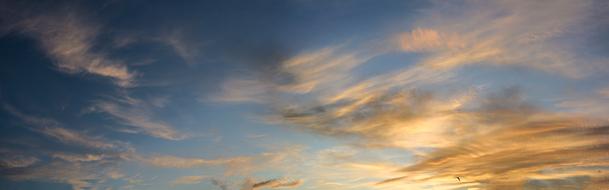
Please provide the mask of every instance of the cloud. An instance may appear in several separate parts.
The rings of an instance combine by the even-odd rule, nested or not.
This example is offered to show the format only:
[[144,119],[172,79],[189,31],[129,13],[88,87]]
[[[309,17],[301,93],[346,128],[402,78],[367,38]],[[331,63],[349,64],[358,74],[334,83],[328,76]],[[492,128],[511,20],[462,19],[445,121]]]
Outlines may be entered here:
[[236,164],[243,163],[248,161],[250,159],[247,157],[239,157],[224,159],[210,159],[212,160],[197,158],[191,158],[172,156],[162,155],[158,155],[160,156],[143,157],[139,159],[144,162],[153,166],[159,167],[170,168],[192,168],[210,166],[214,166]]
[[375,50],[357,51],[345,49],[340,46],[332,46],[308,52],[304,52],[298,55],[280,62],[277,69],[266,73],[253,73],[245,77],[227,80],[223,85],[223,89],[222,93],[213,98],[216,100],[230,102],[250,102],[263,103],[271,101],[278,98],[284,98],[286,94],[291,95],[299,95],[315,93],[329,94],[334,93],[336,89],[341,89],[354,82],[349,77],[355,68],[362,65],[382,52],[382,50]]
[[65,127],[62,123],[53,119],[29,115],[21,112],[10,105],[4,104],[3,109],[26,124],[27,129],[46,136],[53,140],[63,143],[67,146],[58,151],[56,147],[50,147],[40,144],[33,145],[25,150],[6,149],[1,152],[3,156],[0,160],[3,169],[0,174],[10,180],[25,181],[31,180],[63,183],[70,184],[75,190],[96,188],[100,185],[104,184],[106,179],[116,179],[120,176],[125,176],[115,167],[121,162],[132,159],[135,149],[128,144],[120,141],[109,140],[104,138],[91,136],[82,132],[73,130]]
[[[223,190],[234,189],[248,189],[252,190],[257,189],[274,188],[292,188],[301,185],[302,180],[275,179],[265,184],[261,183],[257,184],[248,177],[265,172],[276,172],[291,173],[298,170],[299,166],[297,163],[303,163],[301,151],[303,149],[299,147],[288,147],[278,150],[265,152],[253,155],[208,159],[197,157],[184,157],[168,155],[134,155],[133,159],[150,166],[165,168],[190,169],[198,168],[221,167],[224,173],[218,176],[187,176],[176,179],[172,184],[191,184],[200,183],[202,180],[211,179],[211,184]],[[239,180],[220,180],[228,177]],[[246,181],[240,181],[244,176]]]
[[71,12],[65,13],[56,13],[40,14],[28,17],[18,22],[17,28],[22,31],[38,40],[46,53],[55,60],[57,68],[61,71],[69,73],[86,73],[108,78],[112,79],[116,84],[123,87],[127,87],[135,85],[135,78],[136,74],[128,69],[126,65],[120,61],[109,58],[104,52],[94,51],[94,41],[98,34],[101,27],[85,20],[82,15]]
[[223,85],[223,91],[213,99],[228,102],[249,102],[282,106],[283,101],[292,101],[285,98],[300,97],[296,103],[307,101],[313,102],[318,101],[325,104],[333,104],[344,100],[348,101],[359,98],[354,96],[367,96],[369,91],[382,90],[388,90],[400,87],[409,86],[413,87],[418,85],[439,83],[451,78],[452,74],[445,71],[438,71],[426,66],[417,66],[407,67],[384,74],[365,79],[353,77],[354,69],[363,66],[370,60],[385,52],[385,50],[349,50],[337,46],[324,48],[315,51],[302,53],[284,61],[279,65],[277,70],[272,73],[265,73],[253,74],[249,77],[243,77],[227,80]]
[[[494,93],[488,93],[476,88],[453,91],[446,95],[429,90],[416,89],[426,84],[441,83],[448,79],[444,75],[450,71],[443,72],[423,64],[409,67],[390,73],[359,80],[353,80],[348,69],[343,76],[339,70],[338,75],[346,78],[334,79],[339,84],[319,84],[335,87],[328,89],[316,86],[307,91],[293,90],[279,91],[281,86],[299,84],[308,80],[293,80],[284,84],[261,82],[276,95],[266,100],[264,94],[254,101],[272,108],[266,121],[329,136],[351,140],[356,146],[370,148],[397,148],[416,153],[419,160],[403,170],[404,176],[383,181],[383,176],[396,175],[392,170],[399,165],[392,162],[379,163],[369,162],[338,162],[336,171],[328,171],[326,180],[316,179],[314,183],[322,187],[329,187],[322,183],[334,180],[333,184],[345,187],[374,187],[374,178],[381,182],[379,188],[416,189],[434,187],[438,189],[455,189],[461,187],[494,189],[504,186],[521,187],[531,180],[565,180],[569,177],[587,176],[592,178],[603,177],[587,167],[600,168],[608,166],[602,160],[607,158],[605,145],[607,136],[603,122],[580,115],[564,115],[544,110],[527,102],[519,88],[510,88]],[[288,98],[291,93],[304,96],[296,100]],[[459,183],[455,181],[456,175],[470,181]],[[348,175],[345,171],[370,176],[366,177]],[[578,153],[589,155],[590,160],[577,157]],[[329,75],[336,70],[329,69],[324,72]],[[560,158],[562,154],[574,155]],[[430,151],[417,151],[424,148]]]
[[605,106],[598,106],[600,105],[604,105],[609,103],[609,88],[604,87],[598,89],[592,93],[586,92],[572,96],[567,97],[557,100],[555,104],[558,108],[562,109],[566,112],[571,113],[584,114],[589,117],[602,118],[609,114],[609,109]]
[[[494,189],[505,187],[520,188],[530,180],[564,180],[569,177],[606,177],[606,172],[597,172],[597,170],[608,166],[606,151],[608,151],[607,126],[582,126],[580,120],[560,117],[542,116],[530,116],[513,118],[512,125],[484,130],[465,139],[459,144],[439,149],[425,156],[417,163],[401,169],[405,176],[387,180],[380,184],[400,181],[406,183],[425,183],[447,189],[460,187]],[[460,176],[461,182],[454,179]],[[602,184],[588,184],[592,186],[597,186]],[[585,158],[578,155],[586,155]]]
[[188,64],[193,64],[199,56],[201,47],[194,41],[190,40],[185,34],[182,30],[175,30],[162,37],[160,40],[170,46],[178,56],[184,60]]
[[38,158],[31,156],[19,154],[9,151],[4,151],[0,152],[0,168],[21,168],[30,166],[40,161]]
[[192,184],[196,184],[200,183],[204,180],[208,178],[207,176],[183,176],[181,177],[180,177],[171,182],[171,183],[175,185]]
[[177,131],[170,125],[162,121],[159,121],[153,118],[151,111],[155,105],[150,105],[140,100],[127,97],[123,100],[115,101],[98,101],[93,108],[95,111],[99,111],[110,115],[127,125],[135,128],[136,132],[141,132],[156,137],[169,140],[182,140],[188,136]]
[[[379,75],[365,76],[354,72],[388,51],[377,52],[364,46],[355,48],[331,47],[299,54],[282,62],[271,72],[229,79],[224,84],[219,100],[234,102],[250,102],[265,106],[271,111],[263,112],[266,122],[342,139],[367,150],[395,148],[413,153],[415,161],[395,173],[396,162],[351,162],[349,154],[341,156],[345,161],[335,163],[334,170],[311,173],[328,178],[314,180],[318,188],[333,185],[348,188],[408,189],[449,189],[468,188],[491,189],[518,189],[537,181],[549,182],[554,181],[564,182],[580,177],[594,179],[586,183],[592,186],[602,186],[597,180],[606,176],[607,158],[607,122],[577,111],[566,114],[530,104],[521,90],[511,88],[492,93],[476,87],[442,86],[457,78],[455,70],[465,65],[514,65],[562,75],[572,79],[585,77],[594,73],[602,56],[588,56],[577,49],[583,42],[577,40],[588,37],[591,32],[586,24],[598,22],[589,16],[595,2],[586,1],[575,4],[569,1],[544,2],[516,1],[461,1],[456,2],[436,2],[415,22],[413,31],[398,34],[397,41],[401,51],[419,56],[419,61]],[[602,103],[581,104],[580,108],[599,107]],[[354,172],[361,175],[347,175]],[[463,179],[460,184],[456,177]]]
[[417,27],[410,32],[400,34],[399,39],[402,51],[411,52],[423,52],[425,57],[422,63],[441,69],[450,69],[464,65],[475,64],[519,65],[559,74],[573,78],[580,78],[595,72],[593,68],[602,67],[603,58],[590,56],[577,50],[583,42],[569,39],[582,39],[592,35],[590,28],[602,22],[593,17],[595,1],[584,1],[574,4],[569,1],[554,1],[550,3],[543,1],[460,1],[458,2],[436,2],[432,8],[423,11],[423,16],[414,22]]
[[465,42],[461,39],[456,34],[450,35],[444,34],[434,30],[430,29],[418,28],[409,33],[402,33],[400,36],[400,43],[402,50],[410,52],[429,52],[447,50],[452,50],[466,47],[465,46]]
[[53,162],[43,164],[33,167],[18,169],[7,170],[3,171],[3,176],[8,177],[8,179],[22,181],[32,180],[56,182],[70,184],[74,190],[89,189],[95,188],[98,182],[102,181],[108,177],[105,172],[110,170],[112,167],[112,163],[104,162],[95,162],[79,163],[56,161],[51,161]]
[[242,190],[252,190],[268,188],[268,189],[283,188],[292,188],[297,187],[301,185],[303,181],[301,180],[297,180],[291,181],[284,179],[272,179],[258,182],[254,182],[250,179],[246,180],[246,181]]
[[228,186],[223,182],[216,179],[213,179],[211,180],[212,184],[216,186],[222,190],[228,190]]
[[609,98],[609,87],[604,88],[600,89],[597,91],[598,94],[603,96],[607,98]]
[[211,159],[207,159],[196,157],[184,157],[168,155],[153,155],[149,156],[141,155],[135,155],[134,159],[153,166],[167,168],[196,168],[214,166],[223,166],[227,167],[225,174],[230,175],[236,174],[239,175],[244,175],[256,171],[272,168],[276,165],[280,164],[284,164],[284,165],[290,161],[297,159],[301,153],[302,149],[298,147],[289,147],[274,151],[263,152],[258,154],[245,156],[240,156]]
[[21,112],[9,105],[4,104],[4,109],[16,117],[20,119],[25,123],[29,125],[28,128],[36,132],[52,138],[63,143],[70,145],[77,145],[86,147],[90,148],[101,149],[118,149],[125,146],[123,143],[118,142],[114,142],[97,137],[92,137],[86,134],[63,127],[63,124],[57,121],[52,119],[27,115]]
[[[246,178],[241,186],[240,190],[246,190],[267,189],[276,189],[280,188],[284,189],[289,188],[293,188],[297,187],[301,185],[303,181],[301,180],[296,180],[278,179],[278,178],[266,180],[265,181],[255,182],[254,179],[250,178]],[[223,190],[227,189],[225,185],[223,189]]]
[[82,155],[78,154],[73,154],[57,153],[53,153],[52,152],[51,157],[61,159],[70,162],[85,162],[98,161],[104,159],[105,156],[102,154],[86,154]]
[[241,79],[231,79],[222,85],[223,90],[222,94],[212,98],[215,100],[226,102],[261,102],[269,92],[267,89],[273,88],[261,82],[255,80]]

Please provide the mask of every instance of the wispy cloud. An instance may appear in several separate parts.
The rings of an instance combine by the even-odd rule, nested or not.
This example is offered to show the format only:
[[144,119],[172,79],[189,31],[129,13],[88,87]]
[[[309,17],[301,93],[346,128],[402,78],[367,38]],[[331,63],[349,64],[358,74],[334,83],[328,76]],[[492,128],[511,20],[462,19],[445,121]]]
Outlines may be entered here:
[[[547,3],[522,1],[468,1],[463,5],[457,5],[452,2],[438,2],[433,8],[426,10],[411,32],[398,34],[400,51],[422,57],[418,61],[386,73],[373,76],[357,75],[354,70],[363,66],[370,60],[384,53],[364,48],[349,50],[334,47],[297,55],[281,63],[273,73],[266,73],[247,78],[229,79],[224,86],[223,101],[259,103],[272,110],[265,121],[347,140],[361,148],[396,148],[414,153],[417,160],[396,173],[396,162],[342,162],[335,165],[343,167],[323,174],[327,179],[314,181],[320,187],[370,188],[387,189],[421,189],[425,188],[446,189],[470,188],[493,189],[519,189],[533,181],[567,181],[574,177],[590,178],[589,186],[604,186],[597,180],[606,177],[607,157],[607,122],[578,112],[567,114],[547,110],[529,103],[519,89],[512,88],[492,93],[476,87],[452,89],[447,92],[429,86],[446,84],[457,78],[455,70],[464,65],[486,64],[499,65],[515,65],[561,75],[571,79],[589,76],[598,65],[597,58],[583,56],[564,38],[587,33],[586,29],[576,29],[584,24],[593,3],[588,1],[575,5],[567,1]],[[360,176],[348,175],[344,171],[361,174]],[[581,108],[600,106],[585,105]]]
[[303,183],[303,180],[293,180],[282,178],[277,178],[261,181],[257,181],[254,179],[248,177],[240,184],[240,188],[230,188],[238,185],[229,186],[229,185],[224,182],[216,179],[212,179],[212,184],[216,186],[222,190],[236,189],[243,190],[247,190],[270,189],[286,189],[295,188],[299,186]]
[[[450,189],[461,187],[495,189],[503,187],[520,188],[530,180],[564,180],[570,177],[584,176],[592,178],[600,178],[608,176],[606,171],[600,169],[608,166],[607,158],[608,144],[606,132],[608,128],[602,125],[583,126],[581,120],[539,115],[533,116],[519,116],[497,123],[505,126],[481,130],[455,145],[439,149],[424,157],[417,163],[401,170],[405,176],[388,180],[384,182],[394,182],[398,180],[405,183],[420,183],[437,186],[441,188]],[[601,187],[602,184],[592,184],[588,185]],[[585,159],[577,155],[586,155]],[[455,179],[459,177],[460,181]]]
[[124,144],[119,142],[114,142],[98,137],[93,137],[86,134],[63,127],[63,124],[55,120],[47,118],[39,117],[28,115],[23,113],[11,106],[5,104],[4,109],[16,117],[20,119],[25,123],[29,125],[28,128],[34,131],[42,134],[64,143],[72,145],[78,145],[91,148],[102,149],[115,149],[123,147]]
[[193,168],[211,166],[218,166],[234,164],[240,164],[247,163],[250,158],[248,157],[239,157],[223,159],[210,159],[192,158],[182,157],[163,155],[157,155],[159,156],[144,157],[140,158],[143,162],[157,167],[172,168]]
[[160,41],[170,46],[179,57],[182,58],[185,63],[190,64],[194,64],[196,60],[199,56],[201,48],[197,41],[193,41],[188,38],[183,30],[174,30],[166,34],[160,38]]
[[57,68],[62,71],[69,73],[86,73],[109,78],[115,81],[116,84],[123,87],[127,87],[135,85],[135,78],[136,74],[128,69],[126,65],[120,61],[110,58],[102,52],[93,50],[94,42],[101,26],[88,21],[81,15],[71,12],[65,13],[57,13],[41,14],[21,20],[18,25],[20,30],[40,41],[42,48],[50,56],[55,59]]
[[294,188],[299,186],[304,182],[301,180],[292,180],[292,181],[284,179],[272,179],[258,182],[254,182],[254,181],[250,179],[246,180],[246,181],[242,190],[253,190],[267,188],[271,189],[280,188]]
[[39,159],[33,156],[26,155],[17,153],[13,151],[6,150],[2,150],[1,152],[0,150],[0,168],[18,168],[27,167],[32,165],[40,161]]
[[207,176],[183,176],[181,177],[180,177],[171,182],[174,185],[193,184],[197,184],[200,183],[204,180],[208,178]]
[[[271,73],[250,73],[252,76],[228,80],[223,86],[223,93],[217,96],[217,100],[239,102],[267,102],[277,98],[282,98],[287,94],[297,95],[310,94],[331,95],[337,93],[338,89],[342,89],[354,84],[358,79],[352,78],[353,70],[365,64],[371,59],[375,58],[379,54],[386,53],[386,50],[369,49],[357,50],[350,49],[343,47],[346,45],[338,45],[305,52],[280,62],[276,70],[271,71]],[[400,72],[391,74],[399,75]]]
[[66,127],[61,123],[53,119],[29,115],[23,113],[9,105],[5,104],[3,109],[26,124],[26,127],[31,131],[45,135],[51,139],[62,143],[68,147],[73,146],[78,149],[67,149],[64,152],[38,145],[33,147],[33,150],[26,150],[37,157],[18,154],[20,152],[13,150],[9,150],[3,153],[2,164],[6,169],[1,172],[1,175],[7,177],[12,180],[32,180],[57,182],[70,184],[75,190],[96,188],[100,184],[106,179],[116,179],[117,176],[121,175],[115,167],[120,162],[131,159],[134,149],[127,143],[91,136],[82,132],[73,130]]
[[422,63],[442,69],[453,68],[463,65],[472,64],[516,65],[530,67],[549,72],[557,73],[574,78],[582,77],[594,72],[593,68],[599,67],[603,61],[602,57],[593,58],[576,50],[578,43],[572,40],[568,41],[564,38],[581,38],[590,35],[589,29],[591,24],[597,24],[598,20],[592,18],[595,1],[584,1],[574,4],[570,1],[554,1],[550,3],[543,1],[468,1],[459,3],[453,2],[436,2],[435,6],[423,12],[423,17],[415,22],[415,26],[422,27],[400,35],[401,48],[408,52],[425,52],[425,58]]
[[225,157],[224,158],[208,159],[197,157],[186,157],[167,155],[135,155],[135,159],[147,164],[158,167],[169,168],[195,168],[215,166],[220,166],[227,167],[226,174],[229,175],[235,174],[240,175],[244,175],[256,171],[268,169],[278,164],[284,164],[291,160],[296,159],[301,153],[301,149],[296,147],[289,147],[274,151],[265,152],[258,154],[245,156]]
[[102,154],[83,154],[85,155],[77,154],[71,154],[61,153],[57,152],[59,153],[53,153],[50,155],[54,158],[56,158],[64,160],[70,162],[85,162],[98,161],[104,159],[104,155]]
[[601,87],[594,91],[590,92],[585,92],[570,96],[560,99],[555,102],[555,106],[569,113],[585,114],[589,117],[593,117],[601,119],[606,117],[609,113],[609,108],[606,106],[599,106],[609,104],[609,88],[605,87]]
[[219,190],[228,190],[228,188],[227,184],[222,181],[216,179],[212,179],[211,181],[213,185],[218,187],[219,188],[221,189]]
[[404,33],[400,34],[400,45],[402,50],[410,52],[429,52],[451,50],[459,49],[465,47],[465,41],[455,34],[446,34],[430,29],[416,28],[412,32]]
[[39,166],[26,168],[21,170],[14,170],[9,173],[3,175],[10,179],[22,181],[25,180],[33,180],[66,183],[72,185],[73,190],[90,189],[94,189],[99,181],[108,178],[105,172],[110,170],[111,166],[109,163],[101,162],[78,163],[54,161]]
[[155,105],[149,105],[141,100],[127,97],[125,100],[117,101],[98,101],[94,107],[94,110],[109,114],[125,124],[134,128],[136,132],[141,132],[159,138],[171,140],[180,140],[186,138],[187,136],[175,130],[173,126],[162,121],[155,119],[152,114],[151,110],[153,110]]

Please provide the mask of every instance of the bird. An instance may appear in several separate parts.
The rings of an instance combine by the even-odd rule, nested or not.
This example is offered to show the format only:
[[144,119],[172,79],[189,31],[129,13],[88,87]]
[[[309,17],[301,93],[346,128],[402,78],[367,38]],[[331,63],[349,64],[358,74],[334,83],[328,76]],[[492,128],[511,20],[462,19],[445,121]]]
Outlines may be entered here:
[[460,177],[457,176],[456,179],[460,182],[461,182]]

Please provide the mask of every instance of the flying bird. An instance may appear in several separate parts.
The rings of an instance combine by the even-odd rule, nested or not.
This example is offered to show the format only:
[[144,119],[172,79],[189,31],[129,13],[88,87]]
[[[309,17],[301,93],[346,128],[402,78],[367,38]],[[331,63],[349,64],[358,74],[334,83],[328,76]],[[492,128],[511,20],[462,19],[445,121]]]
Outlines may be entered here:
[[456,179],[460,182],[461,182],[460,177],[457,176]]

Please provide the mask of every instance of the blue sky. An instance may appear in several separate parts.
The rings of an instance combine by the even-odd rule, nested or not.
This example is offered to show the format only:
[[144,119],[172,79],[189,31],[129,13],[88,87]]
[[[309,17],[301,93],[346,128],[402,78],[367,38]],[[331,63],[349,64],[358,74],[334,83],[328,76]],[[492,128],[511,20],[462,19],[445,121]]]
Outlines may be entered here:
[[265,1],[211,1],[189,2],[148,1],[0,1],[0,186],[9,189],[76,189],[111,190],[120,189],[183,190],[336,189],[370,190],[419,189],[609,189],[609,135],[609,47],[606,42],[609,29],[608,2],[591,0],[577,1],[390,1],[346,1]]

